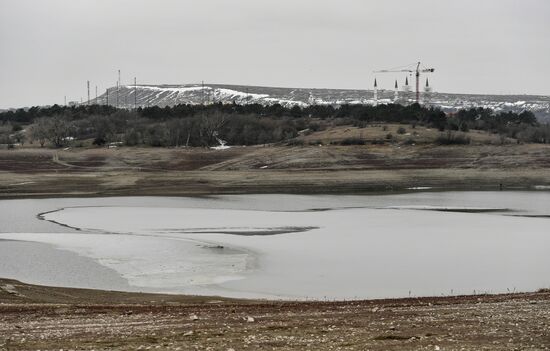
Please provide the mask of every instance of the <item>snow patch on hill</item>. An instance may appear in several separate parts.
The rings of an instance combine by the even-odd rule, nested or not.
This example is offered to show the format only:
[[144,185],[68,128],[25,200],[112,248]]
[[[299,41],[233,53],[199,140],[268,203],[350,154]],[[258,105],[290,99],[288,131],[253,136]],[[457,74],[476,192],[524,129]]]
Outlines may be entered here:
[[[314,104],[319,105],[366,104],[389,104],[395,102],[405,104],[414,102],[414,93],[400,92],[398,100],[394,100],[394,90],[378,90],[378,101],[374,101],[373,90],[287,88],[229,85],[212,84],[206,85],[188,84],[186,85],[139,85],[135,87],[131,85],[122,85],[117,92],[117,87],[109,88],[108,104],[114,105],[118,103],[119,107],[132,108],[136,105],[141,107],[154,106],[162,107],[183,104],[193,104],[228,103],[247,104],[256,103],[264,105],[280,104],[286,107],[297,105],[302,107]],[[448,113],[464,108],[479,107],[490,108],[496,111],[512,111],[517,112],[525,110],[532,111],[539,119],[550,121],[550,96],[522,95],[490,95],[439,93],[433,92],[428,95],[423,94],[421,99],[423,104],[441,108]],[[98,103],[107,104],[107,94],[98,97]]]

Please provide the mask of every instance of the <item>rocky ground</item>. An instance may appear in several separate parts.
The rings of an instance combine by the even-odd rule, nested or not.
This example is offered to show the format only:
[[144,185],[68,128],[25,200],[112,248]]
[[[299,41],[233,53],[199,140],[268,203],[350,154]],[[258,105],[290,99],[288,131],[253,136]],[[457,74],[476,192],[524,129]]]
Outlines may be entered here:
[[0,349],[8,350],[228,350],[550,350],[550,292],[468,296],[337,302],[276,302],[231,300],[208,297],[195,297],[108,292],[80,289],[40,287],[2,279],[0,294]]

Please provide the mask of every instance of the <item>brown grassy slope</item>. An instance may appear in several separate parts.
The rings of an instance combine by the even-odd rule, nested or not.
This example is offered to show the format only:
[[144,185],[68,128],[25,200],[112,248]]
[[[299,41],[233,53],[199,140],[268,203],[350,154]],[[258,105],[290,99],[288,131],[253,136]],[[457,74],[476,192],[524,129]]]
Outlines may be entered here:
[[[0,197],[96,195],[180,195],[222,193],[278,192],[297,193],[346,192],[397,190],[418,186],[460,189],[497,189],[501,183],[506,187],[528,188],[537,185],[548,185],[550,181],[550,145],[534,144],[501,144],[494,135],[474,131],[467,134],[477,141],[469,145],[438,146],[432,142],[439,132],[416,127],[418,143],[412,144],[393,140],[382,145],[371,144],[346,146],[309,144],[302,146],[269,146],[235,147],[228,150],[214,150],[203,148],[78,148],[63,150],[32,148],[0,151]],[[333,128],[299,137],[303,140],[324,138],[328,143],[363,132],[365,138],[377,138],[387,133],[382,126],[359,129],[350,126]],[[405,134],[392,133],[400,138],[411,138]],[[395,130],[399,125],[387,125],[386,129]]]
[[[369,143],[382,140],[388,142],[394,142],[398,143],[409,142],[413,142],[417,144],[432,144],[440,135],[446,135],[447,132],[441,132],[436,129],[419,126],[412,127],[411,125],[393,124],[384,123],[372,125],[362,128],[347,125],[331,127],[324,130],[305,134],[297,138],[307,144],[325,144],[336,143],[348,138],[357,138],[362,139]],[[491,144],[498,145],[503,143],[514,144],[518,141],[511,138],[501,137],[500,135],[477,130],[472,130],[466,133],[458,132],[453,132],[454,135],[462,135],[470,139],[472,144]],[[403,129],[404,133],[399,133],[399,129]],[[388,134],[392,137],[388,140]]]

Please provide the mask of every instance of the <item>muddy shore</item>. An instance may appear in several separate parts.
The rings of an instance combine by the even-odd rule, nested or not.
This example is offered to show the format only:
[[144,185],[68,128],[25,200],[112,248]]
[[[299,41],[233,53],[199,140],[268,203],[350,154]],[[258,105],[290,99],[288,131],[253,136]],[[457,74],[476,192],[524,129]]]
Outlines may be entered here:
[[43,149],[0,150],[0,198],[148,195],[173,196],[248,193],[299,193],[303,194],[336,193],[364,193],[402,191],[417,187],[430,187],[436,190],[468,190],[531,189],[550,185],[550,145],[529,145],[407,146],[367,146],[243,147],[220,151],[201,148],[185,149],[141,148],[59,150]]
[[220,298],[109,292],[83,289],[57,288],[30,285],[11,280],[0,280],[0,348],[7,350],[54,350],[65,349],[125,350],[148,349],[175,350],[335,350],[547,350],[550,346],[550,291],[511,294],[332,302],[290,302],[231,300]]

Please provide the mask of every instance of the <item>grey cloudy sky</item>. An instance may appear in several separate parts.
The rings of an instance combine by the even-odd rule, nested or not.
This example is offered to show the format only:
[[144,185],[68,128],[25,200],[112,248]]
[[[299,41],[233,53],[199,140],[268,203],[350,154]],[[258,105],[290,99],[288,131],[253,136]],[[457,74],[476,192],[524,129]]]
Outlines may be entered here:
[[[128,83],[137,75],[139,83],[166,84],[201,82],[296,87],[341,88],[371,88],[375,70],[400,66],[420,60],[437,69],[430,79],[436,91],[471,93],[526,93],[550,95],[550,1],[546,0],[333,0],[80,0],[0,0],[0,108],[62,103],[64,94],[70,101],[86,97],[86,79],[101,90],[116,84],[118,68],[122,69],[122,83]],[[397,74],[377,75],[382,88],[392,88],[394,79],[404,77]]]

